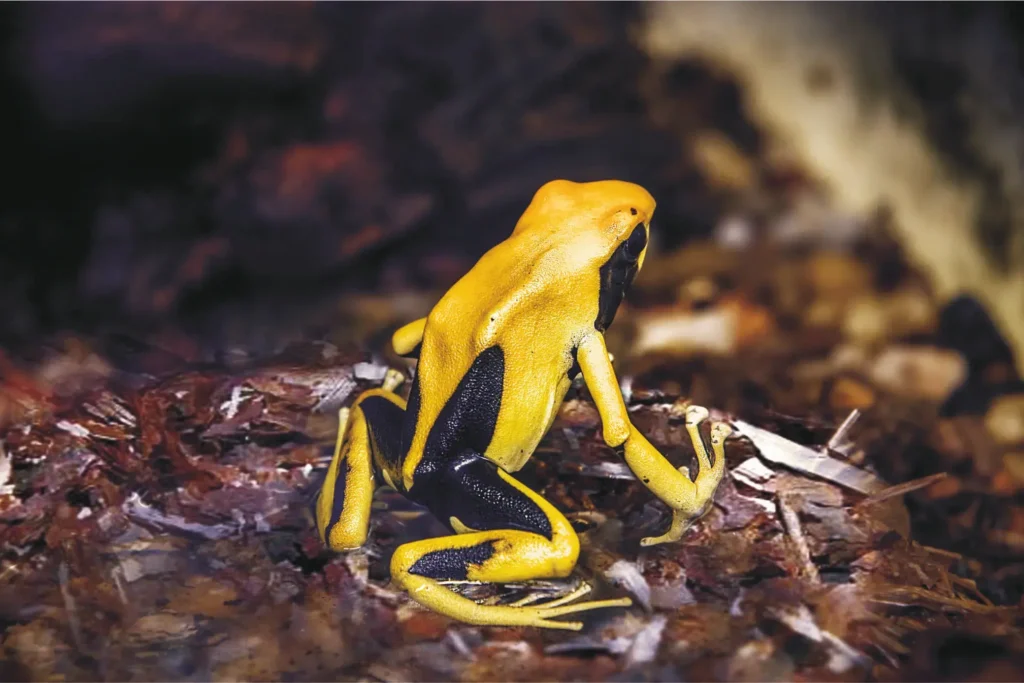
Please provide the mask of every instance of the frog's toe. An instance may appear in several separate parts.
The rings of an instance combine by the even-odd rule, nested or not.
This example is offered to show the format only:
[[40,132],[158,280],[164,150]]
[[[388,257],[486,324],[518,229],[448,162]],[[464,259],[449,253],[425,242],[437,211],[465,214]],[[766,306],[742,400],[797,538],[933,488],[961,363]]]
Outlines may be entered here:
[[[632,605],[632,600],[627,597],[622,598],[593,601],[572,604],[544,605],[529,608],[537,610],[542,614],[545,619],[580,612],[611,607],[627,607]],[[551,602],[560,602],[560,600]]]
[[593,588],[588,584],[584,583],[566,595],[553,599],[540,605],[533,605],[545,597],[543,593],[532,593],[508,605],[512,607],[534,606],[540,608],[544,608],[553,607],[571,602],[589,593]]
[[405,380],[404,374],[400,371],[390,367],[386,372],[382,385],[382,389],[389,392],[394,392]]
[[536,593],[532,593],[516,601],[509,604],[510,607],[523,607],[531,605],[544,598],[543,594]]
[[550,619],[538,618],[529,625],[534,627],[565,630],[578,631],[582,630],[583,622],[569,621],[564,622]]
[[693,523],[693,519],[684,513],[677,511],[673,511],[673,518],[672,523],[668,531],[661,535],[641,538],[640,545],[644,547],[648,547],[668,543],[678,542]]
[[711,442],[716,454],[717,459],[720,448],[724,449],[724,442],[733,432],[732,428],[727,423],[721,422],[716,422],[712,425],[711,436]]
[[491,609],[506,610],[515,610],[507,617],[495,615],[497,617],[493,623],[515,623],[536,627],[578,631],[582,629],[583,623],[576,621],[558,621],[556,617],[610,607],[629,607],[633,601],[629,598],[623,598],[565,604],[588,593],[591,589],[589,585],[584,585],[567,595],[540,605],[518,606],[511,605]]
[[697,425],[701,423],[709,417],[709,411],[705,407],[697,405],[691,405],[687,407],[685,414],[685,419],[686,425]]
[[532,604],[541,598],[535,594],[528,596],[506,607],[521,610],[528,615],[531,625],[550,628],[559,628],[573,630],[578,630],[583,627],[581,622],[569,622],[555,621],[552,617],[609,607],[629,607],[632,603],[631,598],[624,598],[569,604],[594,590],[590,584],[584,583],[564,596],[539,604]]

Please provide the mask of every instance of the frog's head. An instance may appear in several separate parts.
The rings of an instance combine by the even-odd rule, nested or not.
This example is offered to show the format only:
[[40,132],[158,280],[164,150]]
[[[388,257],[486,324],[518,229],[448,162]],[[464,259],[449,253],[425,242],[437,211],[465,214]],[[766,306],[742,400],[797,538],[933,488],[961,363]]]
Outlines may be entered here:
[[517,224],[513,234],[529,233],[547,238],[599,261],[601,265],[613,260],[625,260],[635,265],[636,271],[643,265],[649,238],[649,226],[657,203],[642,186],[627,182],[612,180],[581,183],[564,180],[555,180],[542,185]]
[[565,261],[598,273],[600,312],[595,326],[602,330],[609,325],[625,293],[643,264],[649,239],[649,228],[656,204],[652,196],[641,186],[627,182],[610,180],[584,183],[556,180],[542,186],[517,224],[513,235],[528,235],[544,242],[547,248],[560,252]]

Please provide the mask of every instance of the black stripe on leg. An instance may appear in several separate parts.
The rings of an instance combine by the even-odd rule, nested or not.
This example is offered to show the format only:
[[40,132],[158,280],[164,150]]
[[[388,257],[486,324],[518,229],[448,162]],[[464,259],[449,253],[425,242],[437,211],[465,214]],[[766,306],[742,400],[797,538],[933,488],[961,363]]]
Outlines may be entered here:
[[538,534],[550,540],[554,537],[550,520],[541,508],[527,495],[500,477],[496,464],[470,451],[464,451],[460,456],[451,461],[447,469],[430,481],[424,501],[433,514],[446,524],[450,524],[450,518],[455,517],[468,528],[478,530],[509,529]]
[[493,556],[495,549],[495,544],[492,540],[477,545],[466,547],[446,549],[429,552],[418,559],[409,569],[410,573],[438,580],[467,580],[470,565],[481,565]]
[[422,479],[441,470],[448,461],[464,449],[470,449],[480,453],[485,453],[490,444],[496,427],[502,400],[505,365],[504,353],[500,346],[495,345],[484,350],[478,355],[437,417],[427,437],[422,458],[416,469],[415,478]]
[[348,476],[351,470],[351,466],[348,457],[346,453],[344,459],[339,463],[338,470],[338,474],[335,481],[332,505],[332,511],[330,521],[325,530],[329,534],[331,528],[338,523],[342,514],[344,509],[346,485]]
[[578,347],[575,346],[570,350],[572,363],[567,373],[569,380],[575,380],[577,376],[581,373],[581,367],[578,361]]
[[418,371],[412,384],[406,407],[401,434],[401,450],[403,454],[403,460],[406,453],[407,454],[414,437],[416,428],[418,421],[421,404],[420,377]]
[[371,396],[362,400],[359,405],[362,411],[370,433],[375,450],[390,472],[399,471],[404,454],[402,446],[402,427],[405,417],[405,413],[401,407],[385,398],[378,396]]

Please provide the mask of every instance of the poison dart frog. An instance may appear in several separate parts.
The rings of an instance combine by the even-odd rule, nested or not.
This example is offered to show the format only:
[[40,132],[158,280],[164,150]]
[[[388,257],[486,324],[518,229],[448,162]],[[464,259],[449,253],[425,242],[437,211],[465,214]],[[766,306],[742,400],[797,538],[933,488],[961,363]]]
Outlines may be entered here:
[[491,249],[441,299],[427,316],[397,329],[391,341],[398,355],[419,360],[407,401],[395,393],[403,375],[392,369],[381,388],[362,392],[350,410],[342,408],[335,453],[315,505],[320,538],[333,550],[356,549],[367,539],[372,497],[376,486],[383,482],[427,509],[453,531],[452,535],[406,543],[395,550],[390,565],[392,579],[420,604],[455,619],[478,625],[529,626],[578,630],[583,624],[556,617],[600,608],[631,605],[629,598],[574,602],[591,589],[587,584],[563,597],[539,604],[484,605],[457,594],[446,583],[463,580],[502,583],[569,576],[581,551],[578,538],[565,515],[515,477],[551,426],[573,380],[581,373],[601,417],[604,442],[621,454],[636,477],[674,512],[668,532],[641,540],[644,546],[676,541],[709,507],[725,469],[724,442],[731,430],[723,423],[713,425],[710,438],[716,461],[712,464],[698,429],[709,412],[691,405],[685,423],[699,462],[699,473],[692,482],[684,468],[675,469],[629,419],[603,335],[645,258],[656,200],[640,185],[613,180],[583,183],[555,179],[539,189],[507,239]]

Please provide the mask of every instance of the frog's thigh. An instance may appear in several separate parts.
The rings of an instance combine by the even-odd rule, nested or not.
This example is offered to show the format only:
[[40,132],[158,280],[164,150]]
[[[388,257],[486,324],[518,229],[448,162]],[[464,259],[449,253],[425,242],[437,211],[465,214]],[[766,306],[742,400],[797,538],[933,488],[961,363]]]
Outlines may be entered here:
[[490,582],[511,582],[550,577],[565,577],[574,569],[579,552],[579,541],[567,519],[547,501],[486,459],[467,451],[447,464],[430,478],[417,484],[426,488],[416,497],[437,516],[462,533],[409,543],[397,548],[391,563],[392,578],[406,589],[416,601],[438,612],[469,623],[501,625],[530,625],[561,628],[580,628],[579,622],[552,622],[550,618],[563,614],[628,603],[621,600],[580,603],[568,606],[559,600],[557,605],[530,607],[480,605],[455,593],[439,582],[447,580],[464,580]]
[[363,393],[352,408],[346,424],[340,424],[336,450],[317,501],[316,515],[321,538],[333,550],[342,550],[360,547],[366,540],[373,494],[376,485],[373,464],[373,448],[377,448],[385,463],[396,456],[405,404],[403,400],[390,392],[377,389]]
[[[492,462],[469,450],[441,465],[439,470],[424,481],[418,481],[412,492],[414,498],[460,535],[425,540],[403,546],[396,551],[397,561],[392,566],[402,572],[440,580],[477,580],[489,582],[509,582],[538,578],[567,576],[574,568],[579,552],[579,540],[567,519],[546,500]],[[478,544],[468,539],[480,539]]]

